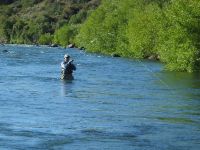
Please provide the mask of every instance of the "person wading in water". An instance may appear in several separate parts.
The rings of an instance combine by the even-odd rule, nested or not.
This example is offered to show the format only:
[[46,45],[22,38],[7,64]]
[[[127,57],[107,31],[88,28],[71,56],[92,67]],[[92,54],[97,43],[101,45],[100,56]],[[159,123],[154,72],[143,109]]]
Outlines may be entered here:
[[73,63],[73,60],[69,58],[71,57],[67,54],[65,54],[64,57],[64,61],[61,62],[61,70],[62,68],[61,73],[61,79],[64,80],[72,80],[74,79],[73,75],[73,71],[77,70],[76,69],[76,67]]

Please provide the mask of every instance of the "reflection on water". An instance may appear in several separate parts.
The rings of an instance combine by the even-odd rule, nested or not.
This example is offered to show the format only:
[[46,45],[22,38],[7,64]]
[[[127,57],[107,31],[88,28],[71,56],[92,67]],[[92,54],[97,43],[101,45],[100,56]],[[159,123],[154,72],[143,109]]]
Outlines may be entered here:
[[193,73],[177,72],[170,72],[164,71],[166,72],[162,72],[156,75],[160,76],[158,77],[160,78],[171,87],[177,89],[177,88],[180,89],[186,89],[186,90],[191,88],[194,89],[200,89],[200,73]]
[[183,124],[194,124],[195,122],[193,120],[185,118],[164,118],[160,117],[162,118],[158,118],[159,120],[168,122],[173,123],[177,123],[180,124],[178,123]]
[[194,73],[176,72],[162,72],[157,74],[160,79],[164,82],[165,82],[168,87],[174,90],[171,93],[175,95],[173,96],[182,97],[182,100],[188,100],[195,101],[199,106],[200,102],[200,73]]
[[[148,149],[177,150],[200,149],[200,76],[197,72],[192,74],[186,73],[170,72],[162,71],[162,64],[150,61],[145,61],[141,62],[122,58],[114,58],[92,54],[88,54],[83,51],[79,51],[75,49],[67,49],[30,46],[6,45],[0,48],[0,136],[0,149],[12,150],[15,149],[82,149],[106,149],[111,150]],[[69,53],[73,57],[74,61],[78,68],[74,73],[75,80],[71,81],[66,81],[60,80],[60,63],[65,53]],[[1,52],[4,48],[8,52]]]
[[61,80],[60,78],[61,88],[61,96],[66,96],[72,93],[73,80]]

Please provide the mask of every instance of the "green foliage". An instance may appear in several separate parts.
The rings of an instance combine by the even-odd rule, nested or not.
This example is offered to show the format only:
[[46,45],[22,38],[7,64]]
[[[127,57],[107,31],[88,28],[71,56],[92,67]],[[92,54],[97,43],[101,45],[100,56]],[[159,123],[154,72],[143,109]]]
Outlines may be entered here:
[[90,52],[98,52],[106,54],[116,53],[126,57],[143,58],[147,58],[151,56],[155,56],[161,60],[161,61],[166,63],[166,67],[168,70],[189,71],[187,72],[198,71],[200,68],[200,46],[199,42],[200,36],[200,0],[184,0],[186,1],[178,0],[126,0],[122,1],[118,0],[103,0],[101,4],[88,18],[85,23],[81,26],[80,31],[76,38],[76,43],[80,46],[86,47]]
[[[96,4],[101,0],[92,0],[93,4],[91,6],[91,0],[72,1],[70,0],[64,1],[66,0],[7,0],[0,2],[0,19],[1,23],[0,28],[0,40],[5,41],[9,43],[25,43],[27,44],[38,43],[39,40],[44,40],[48,34],[53,35],[56,30],[67,24],[71,24],[72,26],[76,26],[81,23],[85,20],[87,15],[87,11],[96,8],[95,4]],[[70,39],[74,39],[71,36]]]
[[42,35],[41,35],[38,41],[40,43],[38,44],[46,45],[50,45],[51,44],[53,40],[53,36],[49,33],[47,33]]
[[157,49],[159,53],[160,57],[162,61],[167,63],[166,67],[168,70],[189,71],[187,72],[198,71],[200,68],[200,64],[199,60],[200,56],[200,47],[199,42],[200,36],[200,22],[198,18],[200,17],[200,2],[197,0],[187,0],[183,1],[179,0],[173,0],[170,6],[169,5],[165,12],[167,21],[165,24],[165,28],[159,32],[159,41],[157,45]]
[[56,31],[54,35],[54,43],[60,44],[60,45],[65,47],[66,46],[71,43],[74,43],[74,38],[77,33],[77,27],[73,26],[66,25],[57,30]]
[[192,42],[190,39],[188,34],[182,27],[178,26],[174,26],[173,28],[171,27],[163,32],[161,32],[159,39],[159,43],[157,46],[158,51],[160,56],[160,58],[162,61],[167,63],[166,67],[168,70],[172,70],[185,71],[192,72],[195,68],[195,58],[197,53],[197,49],[193,46]]
[[[0,43],[5,43],[7,40],[5,31],[5,27],[4,24],[0,24]],[[6,17],[4,16],[0,16],[0,22],[5,22],[6,21]]]
[[23,43],[23,40],[21,35],[22,29],[23,31],[24,22],[19,20],[20,21],[18,21],[13,25],[11,37],[10,39],[11,43]]
[[98,35],[99,35],[97,31],[101,32],[100,31],[101,21],[102,21],[104,17],[105,11],[101,5],[95,12],[91,14],[91,15],[84,24],[81,28],[78,35],[77,36],[75,40],[78,45],[83,46],[88,49],[99,52],[98,51],[98,49],[100,45],[100,40]]
[[72,24],[79,24],[83,22],[83,20],[84,22],[87,16],[87,11],[80,11],[79,13],[72,16],[71,17],[69,23]]
[[2,5],[0,5],[0,42],[19,43],[35,43],[46,44],[55,43],[64,46],[74,42],[77,46],[84,47],[91,52],[97,52],[105,54],[118,54],[125,57],[140,58],[147,58],[151,56],[159,56],[160,60],[166,64],[166,69],[171,70],[186,71],[190,72],[195,71],[199,71],[200,67],[200,0],[111,0],[101,0],[101,4],[95,11],[94,9],[99,5],[100,0],[80,0],[76,1],[52,0],[11,0],[7,1],[2,1]]
[[129,43],[129,47],[132,53],[133,57],[140,58],[146,58],[152,55],[156,55],[157,52],[156,52],[154,48],[157,43],[158,33],[159,29],[160,31],[161,26],[160,24],[162,20],[162,13],[160,7],[155,3],[154,3],[144,6],[143,10],[139,8],[140,9],[134,9],[132,15],[129,20],[127,36],[130,44]]
[[[76,38],[76,43],[81,46],[83,46],[90,50],[92,52],[99,52],[107,54],[110,54],[119,50],[120,52],[118,53],[122,53],[121,48],[128,43],[125,42],[127,42],[126,38],[123,34],[126,28],[125,27],[127,23],[127,17],[125,8],[123,4],[124,2],[117,1],[113,4],[112,1],[102,1],[102,5],[92,13],[83,26],[82,26],[78,35]],[[121,8],[118,7],[121,6]]]

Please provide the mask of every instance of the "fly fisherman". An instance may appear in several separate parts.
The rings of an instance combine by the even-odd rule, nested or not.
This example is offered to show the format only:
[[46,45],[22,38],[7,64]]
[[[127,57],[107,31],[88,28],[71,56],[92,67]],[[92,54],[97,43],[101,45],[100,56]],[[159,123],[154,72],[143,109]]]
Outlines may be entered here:
[[64,60],[65,61],[61,62],[61,70],[62,68],[61,75],[61,79],[66,80],[64,79],[69,80],[73,80],[74,79],[72,73],[73,75],[73,71],[76,70],[76,66],[73,64],[73,60],[69,58],[71,57],[67,54],[65,54],[64,56]]

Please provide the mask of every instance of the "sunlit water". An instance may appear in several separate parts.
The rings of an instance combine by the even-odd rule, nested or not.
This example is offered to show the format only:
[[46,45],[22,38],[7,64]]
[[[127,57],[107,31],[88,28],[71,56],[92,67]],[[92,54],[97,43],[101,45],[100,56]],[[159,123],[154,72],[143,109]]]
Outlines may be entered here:
[[[52,48],[46,47],[6,45],[7,46],[0,46],[0,150],[48,149],[53,150],[92,150],[96,149],[119,150],[140,150],[144,149],[181,150],[200,150],[200,74],[176,73],[164,72],[162,64],[150,61],[141,61],[118,58],[114,58],[98,55],[86,53],[75,49]],[[71,82],[65,82],[59,79],[60,75],[60,63],[65,53],[69,53],[73,58],[78,70],[74,74],[75,80]]]

